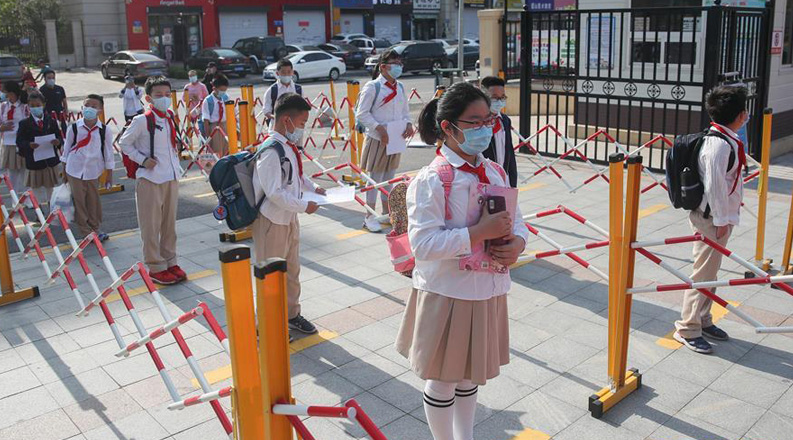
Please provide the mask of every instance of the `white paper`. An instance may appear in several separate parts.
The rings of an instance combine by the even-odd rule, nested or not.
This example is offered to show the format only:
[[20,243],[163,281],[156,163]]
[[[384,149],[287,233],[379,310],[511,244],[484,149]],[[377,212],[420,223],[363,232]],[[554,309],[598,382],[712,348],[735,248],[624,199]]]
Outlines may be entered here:
[[387,155],[399,154],[405,152],[407,148],[406,140],[402,136],[407,126],[406,121],[392,121],[386,125],[389,141],[386,150]]
[[353,201],[355,194],[355,187],[351,186],[347,186],[343,187],[338,187],[326,190],[326,195],[322,195],[314,192],[304,192],[302,198],[304,201],[317,203],[318,205],[339,204]]
[[2,133],[3,142],[5,146],[11,146],[16,147],[16,131],[7,131]]
[[34,142],[40,146],[33,150],[34,161],[40,161],[55,157],[56,156],[55,149],[51,143],[51,141],[56,139],[55,133],[50,135],[38,136],[34,138]]

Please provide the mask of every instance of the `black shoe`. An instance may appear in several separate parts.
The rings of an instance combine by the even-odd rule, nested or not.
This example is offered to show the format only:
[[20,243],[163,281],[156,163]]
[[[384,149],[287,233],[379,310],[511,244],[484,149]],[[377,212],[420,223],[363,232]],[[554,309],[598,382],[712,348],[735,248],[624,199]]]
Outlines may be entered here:
[[723,330],[713,325],[710,326],[702,329],[703,335],[711,339],[719,341],[725,341],[729,340],[728,334]]
[[316,327],[307,320],[301,315],[297,315],[295,318],[289,319],[288,324],[290,329],[296,330],[302,333],[307,334],[312,334],[317,333]]
[[289,343],[292,343],[294,340],[294,338],[290,333],[289,338]]
[[684,338],[676,331],[673,336],[675,340],[676,340],[691,350],[698,353],[704,354],[708,354],[712,353],[712,346],[702,337],[688,339]]

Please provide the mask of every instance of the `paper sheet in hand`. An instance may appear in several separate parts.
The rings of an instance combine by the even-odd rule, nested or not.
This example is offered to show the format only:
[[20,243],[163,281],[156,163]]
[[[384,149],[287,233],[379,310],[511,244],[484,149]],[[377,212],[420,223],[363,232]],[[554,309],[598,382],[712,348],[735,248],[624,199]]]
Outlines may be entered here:
[[354,201],[355,191],[355,187],[349,186],[340,187],[328,189],[325,195],[318,194],[313,192],[304,192],[302,198],[304,201],[317,203],[319,205],[337,204]]
[[387,124],[387,130],[389,141],[386,150],[387,155],[399,154],[405,152],[407,148],[406,140],[402,136],[407,126],[406,121],[393,121]]
[[51,143],[51,141],[56,139],[54,134],[43,136],[38,136],[34,138],[34,142],[40,146],[34,150],[33,156],[35,161],[40,161],[55,157],[56,156],[55,149]]

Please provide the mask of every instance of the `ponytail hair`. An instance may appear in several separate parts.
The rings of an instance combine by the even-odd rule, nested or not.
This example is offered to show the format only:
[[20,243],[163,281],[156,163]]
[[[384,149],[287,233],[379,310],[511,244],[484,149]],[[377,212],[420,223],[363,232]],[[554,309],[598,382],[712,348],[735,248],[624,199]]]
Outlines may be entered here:
[[382,52],[372,72],[372,79],[374,80],[378,78],[380,74],[380,69],[381,65],[386,64],[390,61],[396,60],[400,60],[401,58],[400,54],[393,48],[390,48]]
[[441,122],[445,120],[453,123],[457,122],[459,118],[465,111],[470,104],[479,100],[484,100],[490,107],[490,98],[481,90],[468,82],[460,82],[452,85],[440,98],[436,98],[427,103],[420,113],[418,120],[418,132],[423,142],[431,145],[445,138],[440,126]]

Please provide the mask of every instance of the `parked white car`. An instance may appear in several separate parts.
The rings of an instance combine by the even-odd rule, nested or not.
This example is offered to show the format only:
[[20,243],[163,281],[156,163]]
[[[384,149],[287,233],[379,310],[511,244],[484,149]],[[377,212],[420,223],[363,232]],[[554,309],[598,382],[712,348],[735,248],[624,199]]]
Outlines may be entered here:
[[[346,73],[346,67],[345,62],[341,59],[322,51],[304,51],[294,53],[286,57],[293,65],[293,78],[295,81],[308,79],[331,79],[335,81],[342,75]],[[276,81],[276,70],[277,62],[267,66],[263,72],[263,81]]]
[[348,43],[362,49],[360,50],[369,55],[376,55],[380,53],[388,48],[392,46],[391,42],[385,39],[381,38],[365,38],[356,38],[352,40]]
[[332,36],[329,43],[333,44],[342,43],[348,43],[354,39],[359,38],[371,38],[365,34],[361,33],[350,33],[348,34],[337,34]]

